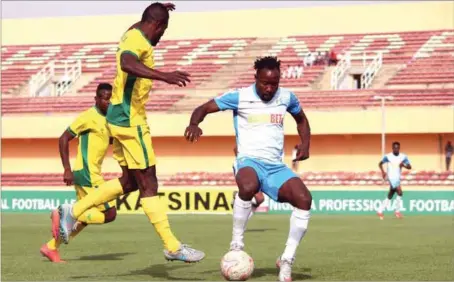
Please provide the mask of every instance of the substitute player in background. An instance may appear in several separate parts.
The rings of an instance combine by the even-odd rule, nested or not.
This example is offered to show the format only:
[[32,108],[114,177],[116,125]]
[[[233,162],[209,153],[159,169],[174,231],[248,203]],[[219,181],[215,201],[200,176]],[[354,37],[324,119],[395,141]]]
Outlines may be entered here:
[[[121,39],[116,55],[117,69],[111,103],[107,112],[107,126],[113,138],[121,144],[121,150],[127,164],[128,170],[140,188],[140,202],[143,209],[164,244],[164,255],[167,260],[178,260],[188,262],[196,262],[202,260],[206,254],[183,244],[176,238],[171,230],[167,215],[167,209],[164,199],[160,199],[157,194],[158,182],[156,175],[156,162],[151,140],[150,130],[147,121],[145,105],[148,99],[153,80],[159,80],[182,87],[190,82],[188,73],[177,71],[166,73],[154,69],[153,47],[157,45],[168,27],[169,15],[168,9],[162,3],[153,3],[145,9],[139,26],[126,32]],[[63,241],[68,242],[75,221],[85,211],[93,207],[112,200],[122,194],[130,192],[131,180],[127,176],[105,182],[93,193],[88,195],[73,205],[64,205],[59,207],[60,217],[59,231]]]
[[301,143],[298,147],[297,160],[309,159],[310,129],[308,121],[295,95],[288,90],[278,87],[281,75],[280,64],[276,57],[264,57],[255,61],[254,67],[256,71],[255,77],[256,83],[246,88],[226,93],[196,108],[192,114],[190,123],[185,132],[186,139],[192,142],[197,141],[202,134],[199,125],[208,114],[226,110],[233,110],[238,150],[236,180],[239,190],[233,208],[233,233],[230,250],[241,250],[245,247],[243,239],[246,226],[252,207],[251,201],[257,192],[262,191],[275,201],[290,203],[294,208],[290,220],[290,229],[285,249],[282,255],[277,259],[277,265],[280,269],[279,274],[279,281],[291,281],[291,269],[299,243],[307,231],[312,199],[311,194],[300,178],[282,162],[284,139],[283,123],[286,112],[290,113],[296,121]]
[[[94,106],[80,114],[61,136],[59,139],[59,146],[62,163],[64,168],[63,181],[69,186],[74,184],[78,201],[92,192],[100,185],[105,182],[101,173],[101,167],[110,142],[110,137],[107,129],[106,114],[112,93],[112,86],[106,83],[102,83],[97,86]],[[102,224],[114,221],[116,217],[116,212],[115,201],[92,208],[81,214],[78,218],[71,236],[72,239],[89,224]],[[40,250],[41,254],[53,262],[63,262],[60,257],[58,249],[61,244],[61,239],[54,233],[54,238],[42,246]],[[69,154],[69,142],[77,137],[79,141],[77,155],[74,170],[71,169]],[[58,211],[54,210],[51,215],[52,221],[58,225],[59,219]]]
[[[257,209],[264,201],[265,200],[264,197],[263,192],[257,192],[251,201],[252,207],[251,212],[249,216],[249,220],[250,219]],[[233,165],[233,172],[234,176],[236,175],[236,159]],[[232,205],[234,205],[235,199],[238,192],[236,191],[234,191]],[[235,159],[236,158],[238,154],[238,150],[236,145],[234,148]]]
[[[401,170],[403,167],[409,170],[412,168],[407,156],[400,152],[400,143],[395,141],[392,145],[392,152],[385,155],[378,165],[380,169],[384,180],[389,182],[390,187],[388,195],[381,206],[378,210],[377,213],[380,219],[383,220],[384,218],[383,212],[389,204],[395,193],[397,193],[395,208],[395,216],[398,218],[402,218],[402,215],[400,211],[402,204],[402,197],[403,195],[400,182],[401,174]],[[384,171],[383,166],[385,164],[387,164],[387,172]]]

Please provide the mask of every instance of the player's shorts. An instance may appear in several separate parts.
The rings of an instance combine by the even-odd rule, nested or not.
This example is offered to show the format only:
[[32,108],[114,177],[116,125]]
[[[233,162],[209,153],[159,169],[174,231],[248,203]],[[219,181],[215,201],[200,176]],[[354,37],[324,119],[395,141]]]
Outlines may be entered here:
[[123,150],[121,144],[117,139],[113,138],[113,145],[112,143],[113,149],[113,158],[118,162],[120,166],[127,166],[127,163],[123,153]]
[[[75,185],[77,200],[79,200],[83,198],[90,193],[96,189],[98,189],[98,186],[90,187],[85,187],[77,185]],[[116,206],[116,199],[114,200],[110,201],[112,202],[105,203],[96,207],[99,211],[103,212],[103,211],[107,210]]]
[[145,169],[156,164],[156,160],[152,144],[149,126],[148,125],[144,125],[129,127],[123,127],[114,125],[108,123],[108,128],[112,137],[114,138],[114,157],[122,166],[126,166],[130,169]]
[[400,179],[394,178],[390,178],[392,179],[389,179],[390,188],[393,189],[398,189],[396,188],[400,187]]
[[271,164],[273,163],[268,163],[255,159],[245,157],[247,158],[243,158],[237,159],[235,167],[236,173],[241,169],[245,167],[250,167],[254,169],[257,174],[260,186],[259,189],[275,201],[279,200],[278,199],[278,194],[279,190],[285,182],[292,178],[298,178],[298,176],[289,168],[284,164],[282,163]]

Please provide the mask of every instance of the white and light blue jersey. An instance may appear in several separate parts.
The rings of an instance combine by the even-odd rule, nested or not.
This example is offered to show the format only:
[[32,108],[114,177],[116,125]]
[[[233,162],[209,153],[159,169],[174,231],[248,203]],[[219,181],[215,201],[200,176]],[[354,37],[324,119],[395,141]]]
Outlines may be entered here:
[[391,179],[396,179],[396,180],[400,179],[401,175],[401,170],[400,165],[402,162],[406,165],[410,164],[408,157],[404,154],[403,153],[399,153],[399,155],[395,156],[392,152],[387,154],[383,157],[382,162],[387,164],[387,171],[388,179],[393,180]]
[[226,93],[214,99],[220,110],[232,110],[238,151],[238,158],[248,157],[264,161],[270,163],[282,163],[284,140],[284,130],[283,125],[286,112],[293,114],[298,114],[301,110],[300,104],[296,96],[288,90],[280,87],[271,101],[267,102],[261,100],[256,91],[255,84],[249,87],[240,89]]

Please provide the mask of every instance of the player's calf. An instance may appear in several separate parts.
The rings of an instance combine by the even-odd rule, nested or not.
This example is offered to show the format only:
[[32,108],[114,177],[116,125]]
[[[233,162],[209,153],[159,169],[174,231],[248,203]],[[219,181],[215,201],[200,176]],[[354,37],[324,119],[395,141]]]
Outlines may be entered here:
[[295,207],[290,218],[290,229],[285,249],[280,258],[281,266],[279,277],[279,281],[291,281],[291,266],[295,258],[296,251],[300,242],[306,233],[308,228],[312,198],[311,194],[300,178],[291,178],[285,183],[281,187],[278,194],[278,200],[284,202],[288,202]]

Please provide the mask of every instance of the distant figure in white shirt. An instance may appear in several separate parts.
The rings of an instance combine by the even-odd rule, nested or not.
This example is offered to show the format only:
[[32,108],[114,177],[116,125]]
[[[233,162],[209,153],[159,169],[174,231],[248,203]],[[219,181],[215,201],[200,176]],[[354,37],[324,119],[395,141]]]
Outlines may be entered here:
[[284,141],[284,118],[288,111],[297,123],[297,130],[302,143],[298,147],[296,161],[309,159],[310,131],[309,123],[301,107],[298,99],[293,92],[279,86],[281,74],[280,61],[275,57],[264,57],[256,60],[254,64],[255,72],[255,83],[247,87],[234,92],[230,92],[211,100],[195,109],[192,114],[189,125],[186,129],[185,136],[187,140],[193,142],[198,140],[202,134],[199,125],[208,114],[226,110],[232,110],[238,153],[236,161],[236,180],[239,190],[234,202],[233,213],[233,229],[230,250],[242,250],[244,246],[244,234],[252,206],[251,201],[258,191],[262,191],[275,201],[290,203],[294,208],[290,220],[290,230],[284,251],[275,264],[279,267],[279,281],[291,282],[292,267],[295,257],[297,248],[308,227],[312,198],[311,194],[298,175],[285,165],[282,160]]
[[[402,195],[403,195],[400,182],[401,174],[401,170],[403,167],[410,170],[411,169],[411,165],[406,155],[400,152],[400,143],[395,141],[392,145],[392,152],[385,155],[378,165],[380,169],[384,180],[389,182],[390,187],[389,192],[387,197],[384,201],[382,205],[378,210],[377,213],[380,219],[383,220],[384,218],[383,212],[389,204],[395,193],[397,193],[395,209],[395,214],[397,218],[402,218],[402,215],[400,211],[402,203]],[[387,172],[384,171],[383,166],[385,164],[387,164]]]

